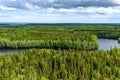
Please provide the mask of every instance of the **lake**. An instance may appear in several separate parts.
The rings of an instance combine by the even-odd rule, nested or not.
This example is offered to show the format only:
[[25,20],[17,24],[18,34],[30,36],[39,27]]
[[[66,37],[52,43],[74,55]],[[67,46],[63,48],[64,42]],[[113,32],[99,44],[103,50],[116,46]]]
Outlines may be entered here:
[[112,48],[120,48],[120,43],[118,43],[118,40],[106,39],[98,39],[99,45],[98,50],[110,50]]
[[0,49],[0,54],[4,54],[3,53],[7,54],[11,54],[16,53],[25,52],[27,50],[25,49]]

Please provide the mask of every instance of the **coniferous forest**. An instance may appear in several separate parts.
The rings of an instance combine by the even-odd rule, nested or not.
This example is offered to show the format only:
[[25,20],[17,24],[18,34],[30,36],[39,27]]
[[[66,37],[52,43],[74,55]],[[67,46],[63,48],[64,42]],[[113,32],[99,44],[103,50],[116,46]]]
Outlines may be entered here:
[[0,25],[0,49],[27,49],[26,51],[12,54],[7,54],[5,53],[0,55],[0,80],[120,80],[120,50],[119,48],[115,48],[108,50],[98,50],[99,45],[98,40],[98,38],[110,39],[114,39],[118,40],[119,43],[120,41],[120,25],[118,24],[48,24],[20,24],[22,25],[14,24],[8,24],[4,25]]

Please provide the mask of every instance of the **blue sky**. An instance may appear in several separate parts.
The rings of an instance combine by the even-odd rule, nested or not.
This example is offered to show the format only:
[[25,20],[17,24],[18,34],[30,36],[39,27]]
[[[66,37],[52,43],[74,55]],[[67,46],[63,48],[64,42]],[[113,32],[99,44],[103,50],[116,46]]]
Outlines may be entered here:
[[40,23],[120,23],[120,0],[0,0],[0,22],[23,22]]

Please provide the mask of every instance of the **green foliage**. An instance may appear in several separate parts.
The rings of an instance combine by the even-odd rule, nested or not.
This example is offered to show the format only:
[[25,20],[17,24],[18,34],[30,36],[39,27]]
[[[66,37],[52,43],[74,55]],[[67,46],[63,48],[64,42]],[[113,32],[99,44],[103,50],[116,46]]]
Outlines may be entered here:
[[[87,50],[93,49],[97,49],[98,47],[97,37],[94,35],[90,34],[87,32],[76,32],[78,33],[64,32],[65,33],[50,31],[46,32],[46,30],[50,30],[48,29],[40,31],[39,30],[40,28],[44,28],[42,27],[38,27],[37,26],[38,30],[34,30],[33,27],[27,27],[23,28],[25,29],[23,32],[20,27],[16,28],[18,27],[7,27],[8,32],[1,32],[0,37],[0,48],[45,48],[60,49],[58,48],[63,49],[89,49]],[[11,32],[12,29],[13,30],[15,31]],[[2,28],[6,30],[6,29],[2,27]],[[58,29],[59,31],[59,26]],[[26,30],[28,30],[29,28],[29,31]]]
[[120,53],[119,55],[120,49],[113,49],[109,51],[88,51],[70,50],[62,50],[44,49],[39,50],[35,49],[30,49],[24,53],[18,54],[2,54],[0,57],[0,79],[3,80],[15,80],[15,79],[19,80],[23,79],[22,80],[59,80],[81,80],[111,80],[120,79]]
[[120,38],[118,38],[118,42],[120,43]]

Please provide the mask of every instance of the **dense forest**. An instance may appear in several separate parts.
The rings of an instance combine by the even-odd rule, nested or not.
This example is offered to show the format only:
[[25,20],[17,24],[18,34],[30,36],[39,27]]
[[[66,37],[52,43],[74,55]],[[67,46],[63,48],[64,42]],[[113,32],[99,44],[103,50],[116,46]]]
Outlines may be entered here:
[[36,31],[38,32],[27,32],[19,33],[21,32],[15,33],[1,33],[0,36],[0,48],[48,48],[59,49],[57,48],[66,49],[97,49],[98,45],[97,38],[95,35],[90,35],[90,34],[86,32],[82,33],[83,32],[77,33],[72,33],[64,32],[66,33],[55,32],[57,33],[49,32],[42,32]]
[[120,49],[112,49],[109,51],[88,51],[70,50],[62,50],[44,49],[40,50],[34,49],[30,49],[24,53],[14,54],[4,54],[0,56],[0,79],[3,80],[119,80],[120,78]]
[[0,57],[0,80],[119,80],[120,78],[120,49],[116,48],[105,51],[103,50],[97,50],[98,46],[99,46],[98,42],[98,38],[116,39],[119,43],[120,41],[120,25],[116,24],[58,24],[48,24],[50,25],[42,24],[43,25],[37,24],[20,24],[22,25],[15,24],[7,25],[0,25],[0,49],[29,49],[24,52],[17,53],[11,54],[1,54]]

